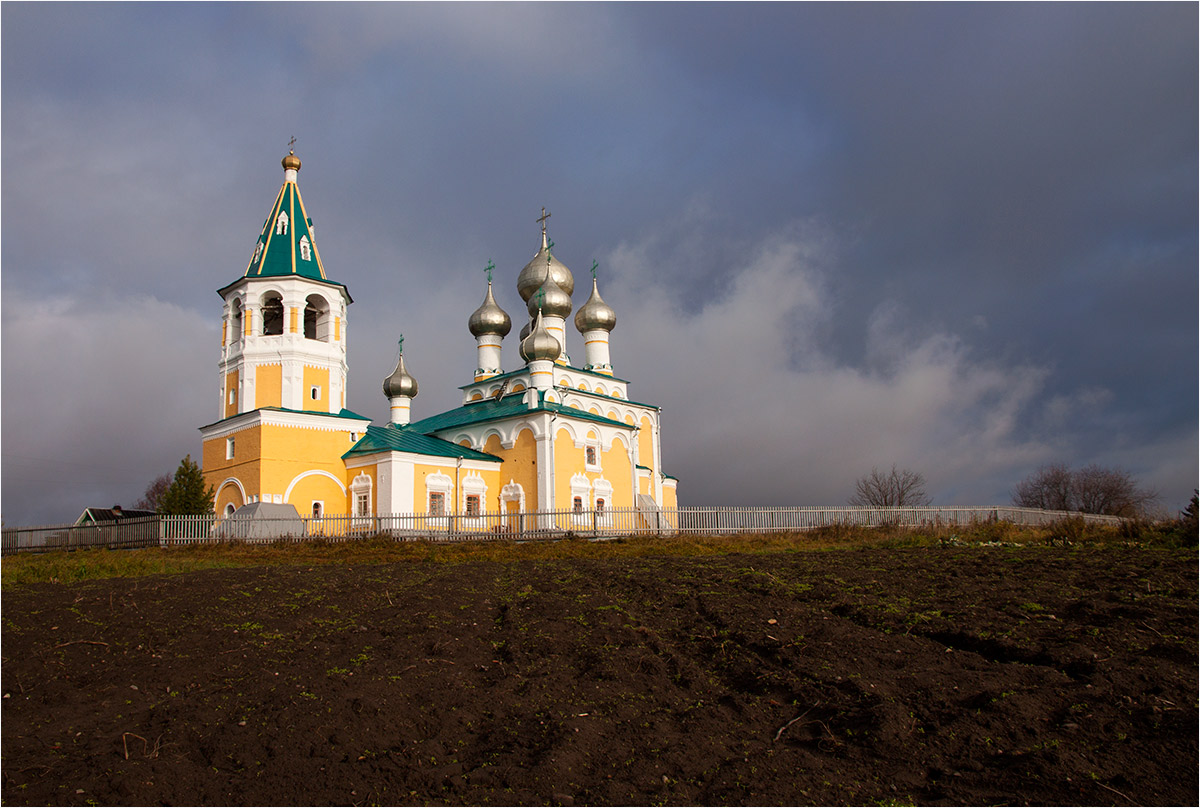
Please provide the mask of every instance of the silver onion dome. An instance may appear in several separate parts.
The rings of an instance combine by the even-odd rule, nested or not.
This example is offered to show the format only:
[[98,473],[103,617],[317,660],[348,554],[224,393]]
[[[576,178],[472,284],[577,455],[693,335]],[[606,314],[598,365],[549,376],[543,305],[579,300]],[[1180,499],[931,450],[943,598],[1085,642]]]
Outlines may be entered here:
[[534,257],[524,268],[518,276],[517,288],[522,300],[527,302],[547,278],[547,270],[556,283],[568,297],[573,294],[575,284],[572,272],[551,253],[545,233],[543,231],[543,244]]
[[602,299],[599,293],[596,279],[593,276],[593,288],[589,299],[576,313],[574,320],[576,327],[581,333],[589,331],[600,330],[610,332],[614,329],[616,321],[615,311]]
[[532,329],[533,323],[532,321],[528,321],[522,328],[519,334],[519,342],[523,342],[530,333]]
[[418,392],[418,385],[416,379],[406,371],[403,353],[401,353],[396,367],[392,374],[383,381],[383,390],[388,399],[399,396],[415,397]]
[[501,309],[494,299],[491,280],[489,281],[485,300],[470,316],[468,323],[469,330],[473,336],[477,337],[487,334],[497,335],[503,337],[510,333],[512,322],[508,314]]
[[521,341],[519,351],[521,358],[527,362],[539,360],[555,361],[561,353],[561,346],[557,339],[544,327],[540,310],[527,337]]
[[532,318],[540,309],[543,316],[560,317],[564,319],[569,315],[573,307],[571,298],[551,276],[545,280],[529,299],[527,309]]

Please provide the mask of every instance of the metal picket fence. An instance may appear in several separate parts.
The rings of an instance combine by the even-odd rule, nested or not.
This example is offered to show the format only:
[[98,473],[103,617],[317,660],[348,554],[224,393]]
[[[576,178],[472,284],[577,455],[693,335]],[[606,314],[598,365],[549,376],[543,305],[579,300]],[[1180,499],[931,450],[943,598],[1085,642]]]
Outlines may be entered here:
[[1120,525],[1118,517],[1002,506],[885,508],[859,507],[722,507],[688,506],[662,509],[632,508],[441,514],[425,513],[280,519],[243,519],[208,516],[155,516],[99,525],[2,528],[2,554],[99,547],[118,549],[161,546],[166,547],[235,540],[256,543],[314,541],[342,542],[376,538],[446,542],[498,540],[533,541],[575,537],[599,539],[644,535],[725,535],[743,533],[799,532],[838,525],[871,527],[885,525],[912,527],[967,526],[984,522],[1006,522],[1024,526],[1043,525],[1072,517],[1093,524]]

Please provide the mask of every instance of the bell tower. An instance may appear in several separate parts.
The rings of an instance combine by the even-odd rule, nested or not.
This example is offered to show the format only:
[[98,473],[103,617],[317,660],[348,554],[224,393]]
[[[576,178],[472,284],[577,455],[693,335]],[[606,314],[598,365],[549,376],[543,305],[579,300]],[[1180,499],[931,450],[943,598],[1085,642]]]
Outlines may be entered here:
[[220,418],[225,418],[265,407],[334,414],[345,408],[346,375],[346,309],[352,301],[346,287],[327,278],[317,246],[312,219],[308,215],[296,182],[301,163],[293,151],[283,158],[284,181],[254,246],[248,267],[241,278],[218,291],[224,302],[223,332],[220,366]]

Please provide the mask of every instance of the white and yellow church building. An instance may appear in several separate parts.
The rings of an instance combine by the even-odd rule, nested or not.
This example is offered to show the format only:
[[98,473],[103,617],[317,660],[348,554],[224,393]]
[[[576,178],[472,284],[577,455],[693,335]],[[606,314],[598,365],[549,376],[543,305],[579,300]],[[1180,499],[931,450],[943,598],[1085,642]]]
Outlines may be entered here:
[[[284,179],[241,277],[218,291],[224,303],[219,370],[219,420],[202,427],[204,479],[215,491],[214,512],[225,516],[250,503],[292,504],[302,516],[475,515],[556,511],[594,516],[622,508],[657,510],[677,506],[676,479],[662,472],[659,408],[629,399],[629,382],[614,375],[609,346],[617,316],[600,296],[593,264],[590,295],[572,318],[575,277],[553,253],[542,211],[540,247],[517,277],[517,290],[527,306],[516,347],[516,369],[503,370],[503,342],[513,323],[493,297],[490,263],[484,302],[467,317],[467,329],[476,342],[476,367],[456,409],[414,420],[418,382],[406,369],[402,339],[397,366],[382,382],[390,407],[390,423],[378,426],[346,407],[349,290],[327,274],[297,182],[301,161],[291,152],[283,159]],[[582,339],[583,365],[573,364],[567,352],[569,318]]]

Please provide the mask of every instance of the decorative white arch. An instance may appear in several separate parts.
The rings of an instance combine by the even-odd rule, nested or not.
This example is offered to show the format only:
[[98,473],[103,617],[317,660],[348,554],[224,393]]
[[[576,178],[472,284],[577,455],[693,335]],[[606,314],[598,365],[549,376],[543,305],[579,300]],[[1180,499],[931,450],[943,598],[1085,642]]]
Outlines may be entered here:
[[468,448],[476,449],[476,445],[474,437],[468,432],[460,432],[453,437],[450,442],[456,444],[461,444],[465,439]]
[[631,448],[628,434],[623,430],[613,430],[612,441],[607,448],[611,449],[616,442],[620,442],[628,452]]
[[247,496],[244,487],[238,478],[234,477],[229,477],[222,481],[217,487],[214,496],[213,505],[215,511],[216,503],[224,487],[229,484],[233,484],[239,491],[244,505],[247,501]]
[[294,488],[301,480],[310,476],[322,476],[334,481],[338,486],[344,497],[347,492],[346,487],[342,481],[332,474],[323,470],[310,470],[297,475],[289,484],[283,498],[286,503],[290,500],[290,496]]
[[559,421],[556,425],[555,438],[557,439],[558,432],[566,432],[573,442],[579,445],[582,445],[575,429],[574,424],[566,421]]

